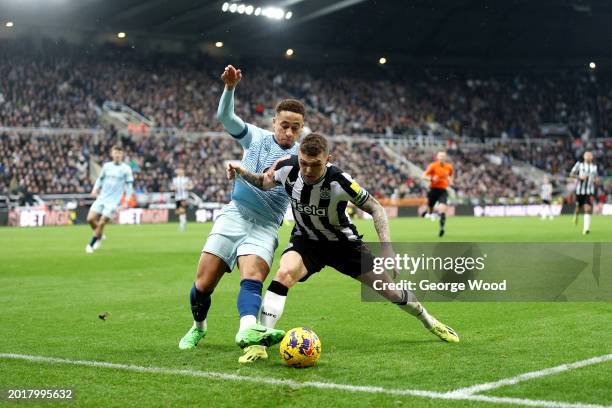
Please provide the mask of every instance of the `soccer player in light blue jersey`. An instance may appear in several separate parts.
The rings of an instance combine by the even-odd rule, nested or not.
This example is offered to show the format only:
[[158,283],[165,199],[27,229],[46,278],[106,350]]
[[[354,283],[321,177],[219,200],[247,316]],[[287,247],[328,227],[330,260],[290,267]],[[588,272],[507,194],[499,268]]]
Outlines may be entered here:
[[[215,222],[202,251],[194,283],[190,293],[190,303],[195,324],[179,342],[179,349],[193,349],[207,333],[206,319],[211,303],[211,294],[226,271],[230,273],[237,263],[241,279],[237,305],[240,317],[240,326],[235,338],[237,345],[245,350],[238,362],[245,363],[267,357],[265,347],[281,341],[285,332],[257,324],[257,317],[261,304],[261,295],[263,283],[269,272],[278,242],[277,234],[290,201],[281,186],[264,192],[239,179],[234,182],[231,200]],[[246,123],[234,113],[234,89],[242,77],[241,71],[230,65],[226,67],[221,77],[225,85],[218,109],[217,116],[227,132],[240,143],[244,150],[241,166],[253,172],[263,172],[272,167],[276,161],[290,154],[297,154],[297,141],[304,126],[305,108],[301,102],[289,99],[281,101],[276,108],[276,114],[273,120],[273,132]]]
[[121,199],[125,190],[126,196],[126,202],[133,192],[133,174],[130,166],[123,162],[124,152],[120,146],[116,145],[111,148],[111,156],[113,160],[104,164],[101,172],[95,183],[91,194],[96,200],[92,205],[88,214],[87,220],[93,230],[94,234],[86,248],[86,253],[91,253],[100,248],[105,225],[110,221],[121,204]]

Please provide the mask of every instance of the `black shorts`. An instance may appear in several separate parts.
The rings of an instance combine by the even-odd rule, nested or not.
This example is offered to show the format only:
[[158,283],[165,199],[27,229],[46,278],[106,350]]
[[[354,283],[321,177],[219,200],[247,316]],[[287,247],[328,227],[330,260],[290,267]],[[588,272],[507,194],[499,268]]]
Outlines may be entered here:
[[436,203],[437,202],[443,204],[447,204],[448,195],[446,189],[435,188],[431,188],[427,195],[428,201],[428,205],[429,207],[433,207]]
[[586,204],[592,205],[594,199],[594,195],[587,195],[589,194],[584,195],[580,194],[576,194],[576,203],[580,206],[582,206]]
[[307,275],[300,279],[300,282],[306,281],[311,275],[318,272],[326,266],[330,266],[341,273],[349,276],[355,278],[362,274],[373,270],[374,262],[374,256],[369,247],[361,241],[346,242],[320,241],[298,238],[292,238],[288,247],[283,252],[283,254],[292,251],[298,252],[301,256],[307,271]]
[[182,208],[186,208],[186,200],[177,200],[176,203],[176,209]]
[[543,199],[542,198],[542,203],[548,205],[552,204],[551,203],[551,200]]

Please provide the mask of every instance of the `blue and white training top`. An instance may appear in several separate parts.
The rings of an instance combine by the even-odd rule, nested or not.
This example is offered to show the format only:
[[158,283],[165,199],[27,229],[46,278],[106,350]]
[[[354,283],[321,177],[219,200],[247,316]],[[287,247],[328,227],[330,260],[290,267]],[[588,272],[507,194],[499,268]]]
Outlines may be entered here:
[[[298,155],[298,143],[288,148],[282,147],[276,142],[273,132],[262,129],[254,125],[245,123],[238,117],[234,113],[233,91],[225,90],[221,98],[217,115],[227,131],[241,144],[245,151],[240,165],[252,173],[263,173],[279,159],[288,155]],[[264,191],[247,183],[238,177],[234,183],[231,198],[238,208],[248,216],[274,222],[280,225],[289,205],[289,198],[285,193],[283,187],[276,187],[270,190]]]
[[95,183],[94,189],[101,188],[101,191],[97,199],[104,202],[119,204],[124,191],[125,189],[127,197],[131,195],[133,190],[132,186],[134,181],[132,171],[129,165],[125,163],[116,164],[113,162],[108,162],[103,165],[102,170]]

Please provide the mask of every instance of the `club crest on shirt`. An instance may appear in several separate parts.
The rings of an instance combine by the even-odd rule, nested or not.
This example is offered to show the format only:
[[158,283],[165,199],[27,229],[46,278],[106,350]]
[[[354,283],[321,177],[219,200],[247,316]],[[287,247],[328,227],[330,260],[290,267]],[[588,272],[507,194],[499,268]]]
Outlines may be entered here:
[[321,188],[320,193],[320,198],[323,199],[329,199],[331,194],[331,192],[329,188]]

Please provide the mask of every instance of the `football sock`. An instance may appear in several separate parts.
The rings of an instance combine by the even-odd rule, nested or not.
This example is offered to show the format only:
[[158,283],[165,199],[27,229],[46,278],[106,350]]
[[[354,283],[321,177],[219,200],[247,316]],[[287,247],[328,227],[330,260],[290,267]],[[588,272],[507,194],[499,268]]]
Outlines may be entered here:
[[204,330],[208,327],[207,326],[206,320],[199,322],[198,321],[194,321],[194,326],[200,330]]
[[181,214],[179,215],[180,227],[183,229],[186,223],[186,214]]
[[432,329],[435,320],[427,311],[411,292],[404,290],[402,297],[402,301],[396,303],[400,308],[420,320],[427,329]]
[[99,239],[94,235],[91,239],[90,243],[88,244],[93,247],[93,246],[96,242]]
[[583,223],[584,223],[583,227],[583,231],[587,231],[591,229],[590,228],[591,214],[584,214],[584,216]]
[[276,324],[282,315],[288,291],[288,288],[279,282],[274,280],[270,283],[263,300],[260,318],[261,324],[269,328],[274,328]]
[[440,229],[442,229],[442,231],[445,227],[446,215],[445,213],[441,213],[440,216]]
[[253,325],[257,323],[257,321],[255,315],[245,315],[240,318],[240,321],[239,326],[240,324],[239,331],[240,331]]
[[251,325],[256,323],[256,317],[259,311],[261,304],[261,295],[263,283],[259,281],[251,279],[243,279],[240,283],[240,289],[237,301],[237,306],[240,317],[240,330]]
[[211,300],[210,293],[205,293],[197,289],[195,283],[194,283],[191,289],[190,294],[190,300],[191,308],[194,319],[195,324],[199,329],[203,329],[207,326],[205,320],[211,305]]

